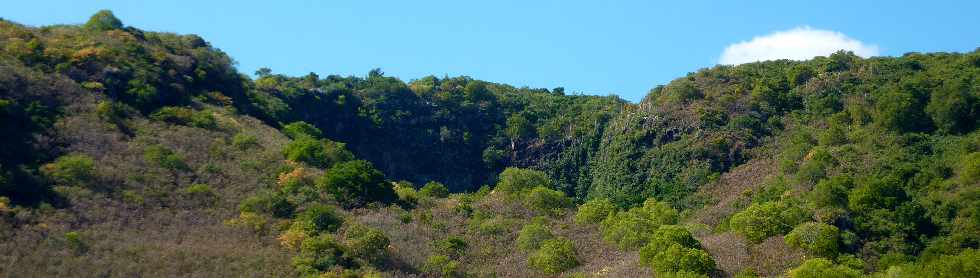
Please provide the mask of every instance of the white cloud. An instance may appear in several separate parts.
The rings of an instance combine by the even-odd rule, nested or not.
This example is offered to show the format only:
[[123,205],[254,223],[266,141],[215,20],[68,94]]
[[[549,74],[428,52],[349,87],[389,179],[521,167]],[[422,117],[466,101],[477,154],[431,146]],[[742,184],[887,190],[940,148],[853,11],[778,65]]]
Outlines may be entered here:
[[804,26],[784,31],[779,31],[763,36],[755,37],[751,40],[732,44],[725,48],[719,60],[719,64],[734,65],[759,61],[780,59],[805,60],[818,56],[827,56],[839,50],[853,51],[857,55],[863,57],[877,56],[879,52],[877,46],[864,43],[838,32],[825,30],[815,29],[808,26]]

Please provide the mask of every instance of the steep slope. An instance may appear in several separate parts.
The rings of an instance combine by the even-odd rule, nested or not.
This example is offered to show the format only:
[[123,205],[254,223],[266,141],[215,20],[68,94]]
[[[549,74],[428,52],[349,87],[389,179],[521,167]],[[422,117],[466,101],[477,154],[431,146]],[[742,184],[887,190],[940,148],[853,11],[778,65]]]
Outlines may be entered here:
[[845,51],[803,62],[783,60],[703,69],[654,89],[637,105],[612,97],[565,95],[564,90],[520,88],[463,77],[428,77],[407,83],[374,70],[365,77],[317,76],[288,77],[262,68],[253,79],[238,73],[229,57],[197,36],[150,32],[126,26],[105,10],[81,26],[61,25],[34,28],[0,20],[0,178],[0,248],[0,273],[10,276],[526,276],[751,276],[890,275],[971,277],[980,274],[974,262],[980,257],[980,52],[919,54],[863,59]]

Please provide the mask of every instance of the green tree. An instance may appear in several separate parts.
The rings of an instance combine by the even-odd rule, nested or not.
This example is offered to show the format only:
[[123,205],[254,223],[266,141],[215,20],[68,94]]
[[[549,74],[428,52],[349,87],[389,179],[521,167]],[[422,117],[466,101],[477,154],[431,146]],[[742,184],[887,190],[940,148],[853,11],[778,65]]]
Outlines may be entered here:
[[85,23],[84,27],[91,30],[104,31],[123,28],[123,23],[109,10],[101,10],[91,16],[89,20]]
[[190,166],[186,164],[183,156],[165,147],[157,145],[153,145],[146,148],[144,152],[144,160],[147,162],[172,171],[190,171]]
[[968,83],[960,79],[954,79],[945,83],[941,88],[932,92],[930,101],[926,107],[926,110],[940,132],[956,134],[968,132],[972,130],[977,122],[976,116],[974,96],[969,93]]
[[308,137],[302,137],[291,142],[284,147],[283,153],[287,160],[307,163],[312,166],[323,168],[328,168],[339,163],[351,160],[355,157],[346,149],[345,144],[326,140],[319,140]]
[[302,121],[297,121],[283,126],[282,131],[286,136],[292,139],[298,139],[306,137],[309,137],[314,139],[318,139],[322,137],[322,133],[321,130],[310,124]]
[[533,222],[525,225],[518,233],[517,242],[518,249],[527,252],[536,251],[544,241],[553,238],[554,236],[548,228],[543,223]]
[[847,197],[849,188],[853,187],[853,182],[849,175],[841,175],[823,180],[815,185],[813,190],[809,194],[810,199],[817,207],[846,207],[848,202]]
[[835,264],[830,260],[822,258],[806,260],[803,264],[796,268],[788,271],[787,275],[791,278],[855,278],[862,277],[861,271],[853,269],[849,267]]
[[437,198],[444,198],[448,197],[449,193],[448,188],[444,185],[436,181],[430,181],[423,186],[418,192],[420,194],[424,196],[432,197]]
[[554,190],[539,186],[531,190],[524,198],[524,203],[527,207],[540,213],[556,215],[564,208],[570,207],[572,204],[572,200],[560,191]]
[[587,201],[585,204],[580,205],[576,214],[575,221],[578,224],[582,224],[587,223],[596,224],[601,222],[609,216],[610,214],[615,213],[616,209],[614,204],[606,198],[598,198]]
[[450,257],[443,255],[430,255],[426,260],[422,268],[424,272],[437,275],[441,275],[443,277],[456,277],[459,271],[459,262],[450,258]]
[[381,230],[361,225],[352,225],[345,233],[349,248],[349,253],[353,256],[362,260],[370,264],[380,264],[387,255],[387,249],[390,243],[389,239]]
[[296,207],[284,196],[276,191],[276,193],[264,192],[247,198],[240,203],[239,208],[240,212],[259,213],[265,213],[273,215],[274,217],[285,218],[292,217]]
[[536,130],[533,124],[523,114],[514,114],[507,119],[505,132],[511,140],[511,148],[512,150],[516,149],[516,142],[527,139],[534,138]]
[[881,93],[876,104],[875,122],[881,126],[894,131],[905,132],[923,131],[929,128],[929,120],[924,111],[925,105],[918,96],[907,90],[903,89],[891,89]]
[[665,251],[674,244],[678,244],[682,247],[700,249],[701,245],[692,235],[688,230],[681,226],[677,225],[662,225],[654,232],[650,241],[640,249],[640,261],[646,264],[651,264],[657,255]]
[[341,244],[331,234],[320,234],[320,235],[309,237],[302,241],[299,254],[293,258],[293,264],[299,272],[307,274],[317,274],[324,271],[329,270],[337,266],[351,266],[352,264],[346,256],[346,247]]
[[790,246],[806,250],[810,253],[831,258],[835,257],[838,251],[840,239],[839,229],[834,226],[822,223],[812,222],[807,222],[797,226],[789,233],[784,238],[785,243]]
[[548,274],[556,274],[572,268],[579,265],[578,256],[572,241],[561,237],[549,239],[542,242],[540,248],[529,256],[528,263],[531,267]]
[[302,230],[312,234],[323,233],[331,233],[337,231],[343,223],[343,218],[331,207],[326,205],[316,204],[307,208],[302,212],[293,220],[294,224],[292,225],[298,225]]
[[534,170],[509,167],[499,174],[498,181],[495,190],[499,191],[506,194],[519,194],[526,193],[532,189],[539,186],[546,187],[550,187],[551,181],[547,174],[543,172]]
[[772,201],[759,204],[753,204],[744,210],[733,215],[730,221],[730,225],[736,233],[744,236],[752,242],[760,242],[772,236],[789,232],[793,227],[809,218],[806,212],[800,208],[781,201]]
[[659,273],[671,273],[684,271],[705,274],[709,273],[715,269],[715,262],[708,253],[702,250],[694,248],[688,248],[676,243],[671,245],[655,256],[652,260],[652,267]]
[[94,184],[96,177],[95,164],[92,158],[83,154],[70,154],[58,158],[53,162],[45,165],[41,168],[41,172],[47,177],[58,184],[70,186],[88,186]]
[[371,202],[376,202],[389,203],[396,199],[392,186],[385,181],[382,173],[373,167],[372,163],[362,160],[356,160],[352,161],[344,162],[335,165],[316,181],[316,186],[335,197],[333,198],[345,208],[350,208],[361,207]]
[[625,250],[631,250],[642,247],[648,243],[653,237],[652,231],[656,231],[660,226],[665,225],[676,224],[679,216],[677,210],[662,202],[659,202],[652,198],[645,201],[643,206],[634,208],[624,212],[620,212],[612,214],[601,223],[600,228],[605,240],[616,243],[619,248]]

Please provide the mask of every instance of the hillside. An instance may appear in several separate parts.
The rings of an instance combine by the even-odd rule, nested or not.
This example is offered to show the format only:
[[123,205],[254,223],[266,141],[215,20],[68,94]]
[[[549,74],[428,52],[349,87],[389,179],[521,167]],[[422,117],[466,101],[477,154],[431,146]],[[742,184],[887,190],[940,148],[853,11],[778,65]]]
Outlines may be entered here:
[[615,97],[566,94],[564,89],[522,88],[465,77],[427,77],[406,82],[375,69],[364,76],[289,76],[262,69],[251,76],[238,72],[232,58],[199,36],[146,31],[125,25],[109,11],[100,11],[85,24],[31,27],[0,19],[0,159],[0,250],[0,275],[16,277],[78,276],[121,277],[142,276],[499,277],[759,277],[980,277],[980,49],[969,53],[909,53],[900,57],[862,58],[844,51],[802,62],[783,60],[702,69],[655,88],[638,104]]

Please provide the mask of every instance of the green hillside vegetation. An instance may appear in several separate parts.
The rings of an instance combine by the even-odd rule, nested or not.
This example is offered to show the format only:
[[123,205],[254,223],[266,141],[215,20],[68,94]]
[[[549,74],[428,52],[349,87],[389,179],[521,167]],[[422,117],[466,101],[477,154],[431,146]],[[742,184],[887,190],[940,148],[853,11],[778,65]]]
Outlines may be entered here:
[[406,82],[374,69],[365,76],[285,76],[264,68],[250,75],[239,72],[228,55],[198,36],[146,31],[127,25],[108,11],[100,11],[84,24],[31,27],[0,19],[0,168],[0,272],[0,276],[181,277],[293,277],[757,277],[980,277],[980,49],[967,53],[909,53],[899,57],[862,58],[846,51],[801,62],[782,60],[702,69],[653,89],[637,104],[612,96],[591,96],[554,89],[522,88],[465,77],[427,77]]

